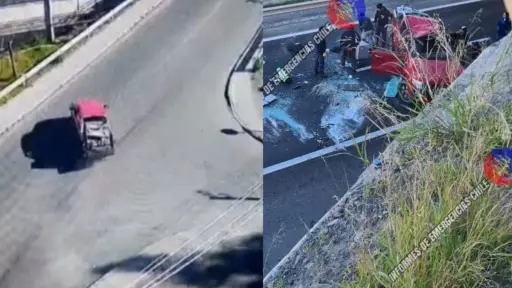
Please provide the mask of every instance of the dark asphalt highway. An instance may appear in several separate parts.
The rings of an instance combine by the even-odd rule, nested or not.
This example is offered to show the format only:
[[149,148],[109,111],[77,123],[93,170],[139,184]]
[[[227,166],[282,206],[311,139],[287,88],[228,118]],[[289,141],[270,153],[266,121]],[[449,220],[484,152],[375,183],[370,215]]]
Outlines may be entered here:
[[[389,76],[376,75],[367,71],[357,73],[353,79],[348,79],[346,73],[341,73],[338,67],[338,54],[328,55],[326,65],[327,79],[316,79],[313,75],[313,56],[310,56],[293,71],[294,83],[289,85],[280,85],[273,93],[279,100],[264,108],[265,120],[264,168],[335,144],[327,129],[321,127],[321,120],[327,113],[333,100],[353,97],[348,92],[337,97],[333,90],[347,82],[358,82],[359,87],[365,87],[378,95],[382,93],[385,82],[389,80]],[[321,159],[312,160],[265,176],[264,232],[265,274],[304,236],[306,230],[304,223],[311,228],[311,223],[319,220],[334,204],[333,194],[342,197],[350,185],[355,183],[363,168],[353,148],[346,150],[353,156],[338,156],[326,159],[328,165]],[[486,0],[486,1],[432,11],[428,14],[438,13],[448,27],[455,28],[465,24],[473,33],[472,39],[494,37],[495,23],[504,10],[503,2],[499,0]],[[264,42],[265,76],[273,75],[277,68],[283,66],[291,57],[283,47],[288,41],[304,43],[311,39],[312,35],[305,35],[292,38]],[[384,139],[375,139],[365,144],[369,155],[375,155],[385,147]],[[365,121],[360,128],[356,129],[355,136],[362,135],[366,131],[375,129],[369,121]],[[335,32],[327,38],[328,47],[332,47],[335,40],[339,39],[339,32]],[[483,9],[474,24],[469,24],[479,9]],[[273,242],[273,237],[276,233],[280,236]],[[318,28],[310,23],[308,29]],[[287,28],[287,33],[299,32],[299,30],[291,31]],[[327,92],[320,95],[318,91]],[[272,119],[283,119],[278,122]]]
[[[261,180],[262,145],[244,133],[234,136],[222,134],[222,129],[240,129],[225,105],[224,90],[229,71],[261,23],[261,6],[241,0],[168,0],[128,35],[110,48],[104,55],[56,92],[52,99],[40,107],[0,141],[0,288],[57,288],[86,287],[99,276],[91,268],[137,255],[143,248],[165,237],[172,238],[173,246],[165,247],[172,251],[199,234],[203,228],[229,208],[234,201],[211,200],[198,192],[223,193],[240,197]],[[73,135],[66,120],[69,103],[83,97],[96,98],[109,104],[110,119],[117,142],[116,155],[81,171],[67,171],[59,168],[70,148],[68,139]],[[29,133],[38,123],[34,140],[44,158],[37,166],[23,155],[20,140],[25,133]],[[229,221],[254,204],[247,202],[235,208],[203,235],[211,235],[228,226]],[[117,25],[128,14],[123,14],[97,35],[115,34],[128,28]],[[243,229],[248,233],[263,231],[260,213]],[[110,30],[112,24],[118,31]],[[129,9],[141,9],[136,5]]]
[[[316,159],[264,176],[265,187],[264,192],[264,274],[268,273],[289,251],[324,214],[337,202],[336,197],[342,197],[345,193],[356,181],[359,175],[366,168],[359,151],[353,146],[344,151],[329,157]],[[365,151],[368,160],[371,161],[378,156],[379,151],[384,149],[389,140],[385,136],[368,141],[360,147],[361,151]]]

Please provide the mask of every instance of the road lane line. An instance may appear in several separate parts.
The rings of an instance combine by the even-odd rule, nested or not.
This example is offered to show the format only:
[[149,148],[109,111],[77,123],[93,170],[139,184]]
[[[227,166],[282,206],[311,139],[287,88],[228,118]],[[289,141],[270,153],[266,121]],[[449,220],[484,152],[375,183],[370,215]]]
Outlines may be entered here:
[[318,32],[318,28],[316,29],[314,29],[303,31],[292,33],[265,38],[263,40],[264,43],[267,42],[293,37],[298,36],[315,33]]
[[363,67],[356,69],[356,72],[360,72],[370,70],[371,68],[371,66],[367,66]]
[[468,1],[464,1],[453,3],[445,4],[427,8],[422,9],[418,9],[422,12],[428,12],[434,10],[438,10],[453,7],[470,4],[484,1],[482,0],[466,0]]
[[[485,1],[483,0],[468,0],[464,1],[436,6],[420,9],[418,9],[419,11],[424,12],[428,12],[430,11],[443,9],[452,7],[465,5]],[[318,32],[318,29],[311,29],[309,30],[291,33],[271,37],[263,38],[263,43],[277,40],[294,37],[313,33]],[[351,22],[356,24],[359,23],[355,21]]]
[[263,170],[263,174],[264,176],[299,164],[337,151],[344,150],[348,147],[368,140],[383,136],[402,128],[406,126],[407,122],[399,124],[382,129],[347,141],[306,154],[287,161],[282,162],[265,168]]

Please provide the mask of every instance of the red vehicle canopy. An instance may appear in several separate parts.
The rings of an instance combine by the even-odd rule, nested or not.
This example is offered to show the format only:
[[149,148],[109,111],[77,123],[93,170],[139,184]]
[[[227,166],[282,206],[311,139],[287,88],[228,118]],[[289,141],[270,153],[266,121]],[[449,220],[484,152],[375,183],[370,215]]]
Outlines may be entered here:
[[407,78],[417,80],[423,83],[427,83],[431,85],[444,86],[448,86],[463,72],[463,68],[458,61],[441,61],[429,60],[418,57],[413,58],[408,58],[405,69],[409,74]]
[[78,110],[78,115],[83,119],[93,117],[106,117],[106,105],[103,103],[97,100],[91,99],[82,99],[75,103],[77,104]]
[[440,22],[433,18],[415,15],[405,15],[403,21],[406,26],[408,31],[413,39],[424,37],[432,34],[439,35],[442,26]]

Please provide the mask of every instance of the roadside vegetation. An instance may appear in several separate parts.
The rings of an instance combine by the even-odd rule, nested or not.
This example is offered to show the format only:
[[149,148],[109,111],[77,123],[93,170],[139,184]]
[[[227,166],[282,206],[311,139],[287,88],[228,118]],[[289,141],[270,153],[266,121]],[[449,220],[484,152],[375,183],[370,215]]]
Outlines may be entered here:
[[[369,189],[368,197],[374,197],[385,203],[388,214],[386,223],[370,242],[364,244],[357,258],[358,264],[349,281],[338,283],[340,287],[366,287],[370,288],[387,287],[512,287],[512,197],[510,188],[492,185],[481,197],[471,202],[470,207],[425,251],[421,250],[421,255],[393,282],[389,275],[408,254],[420,245],[421,241],[466,197],[484,180],[483,171],[484,159],[493,148],[510,146],[510,130],[512,126],[512,105],[510,95],[496,95],[495,91],[504,90],[495,85],[512,85],[510,81],[493,81],[512,67],[497,67],[489,81],[484,82],[480,79],[473,79],[464,98],[454,94],[453,90],[439,90],[435,87],[426,87],[435,96],[444,98],[435,100],[437,108],[426,107],[420,120],[400,131],[394,137],[400,148],[390,158],[383,161],[382,176],[377,184]],[[383,102],[371,109],[383,119],[397,123],[403,115]],[[450,51],[446,35],[442,35],[442,43],[452,59],[463,60],[462,50]],[[510,47],[506,47],[502,55],[496,55],[497,60],[510,58]],[[410,109],[418,111],[423,107],[422,102],[418,104]]]
[[[24,47],[14,52],[14,62],[18,77],[24,73],[36,65],[49,55],[54,52],[58,49],[59,45],[53,44],[47,44],[43,42],[31,47]],[[11,61],[8,53],[6,53],[0,57],[0,85],[5,86],[12,82],[16,80],[11,63]]]
[[[412,126],[401,131],[396,138],[403,147],[402,153],[383,165],[383,173],[387,173],[373,190],[371,196],[381,198],[386,204],[389,215],[387,226],[377,234],[376,242],[361,251],[356,280],[352,282],[342,283],[344,287],[392,287],[391,282],[387,275],[421,242],[423,238],[483,180],[482,172],[484,158],[493,148],[511,145],[505,136],[512,126],[512,107],[510,103],[498,108],[482,100],[481,95],[472,95],[466,100],[459,100],[455,94],[452,98],[454,105],[446,109],[455,123],[448,126],[442,121],[426,126]],[[426,253],[422,253],[419,259],[398,279],[393,287],[512,287],[512,217],[510,188],[492,186],[484,195],[472,203],[468,212],[463,214]],[[493,91],[490,85],[487,91]]]
[[[16,76],[19,77],[21,76],[30,69],[35,66],[59,48],[62,44],[48,44],[42,41],[38,41],[35,45],[29,46],[23,46],[13,52],[15,69],[14,71],[8,51],[0,55],[0,90],[4,88],[17,79]],[[5,97],[0,98],[0,105],[4,104],[17,95],[22,89],[17,89]],[[15,70],[17,75],[13,74]]]

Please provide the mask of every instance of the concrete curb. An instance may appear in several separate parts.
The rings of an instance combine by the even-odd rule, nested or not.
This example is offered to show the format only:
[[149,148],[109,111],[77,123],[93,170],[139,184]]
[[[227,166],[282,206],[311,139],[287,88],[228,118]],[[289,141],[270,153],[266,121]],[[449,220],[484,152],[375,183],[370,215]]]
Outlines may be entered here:
[[[139,0],[127,0],[121,4],[84,31],[57,51],[23,75],[18,79],[0,92],[0,99],[6,96],[20,86],[27,86],[27,81],[46,71],[52,64],[60,59],[65,54],[72,51],[72,49],[84,43],[98,31],[113,20],[128,8]],[[77,71],[66,80],[61,83],[57,88],[36,100],[34,104],[28,108],[9,123],[0,123],[0,137],[7,133],[12,129],[28,115],[48,100],[55,96],[57,91],[70,82],[83,71],[89,67],[92,63],[106,52],[115,44],[130,32],[143,20],[166,0],[160,0],[144,11],[139,18],[132,23],[129,27],[115,37],[111,42],[104,46],[102,50],[86,65],[81,69]]]
[[247,64],[245,68],[246,71],[252,71],[256,68],[257,60],[263,56],[263,42],[261,42],[258,47],[257,49]]
[[235,117],[239,119],[242,125],[253,131],[263,131],[263,124],[262,120],[263,116],[263,96],[261,92],[257,92],[253,78],[253,73],[249,72],[235,72],[232,76],[230,83],[229,92],[231,96],[231,103]]
[[236,61],[229,73],[227,81],[225,85],[224,92],[224,97],[229,110],[232,114],[235,119],[243,130],[245,132],[263,145],[263,131],[255,131],[248,128],[238,116],[234,108],[232,96],[231,92],[232,88],[232,77],[240,70],[238,70],[248,53],[251,49],[257,42],[256,41],[262,32],[262,25],[260,25],[253,35],[247,46]]

